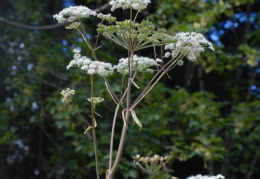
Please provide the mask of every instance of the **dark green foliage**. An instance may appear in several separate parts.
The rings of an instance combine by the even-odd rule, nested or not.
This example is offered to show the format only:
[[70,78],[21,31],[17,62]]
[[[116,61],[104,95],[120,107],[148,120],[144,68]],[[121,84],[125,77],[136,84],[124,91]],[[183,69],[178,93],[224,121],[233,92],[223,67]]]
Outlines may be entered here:
[[[259,165],[260,149],[260,107],[259,94],[253,93],[250,86],[254,85],[259,88],[259,64],[255,62],[259,59],[259,30],[254,25],[260,25],[259,16],[259,2],[251,0],[211,1],[196,1],[192,0],[178,1],[158,0],[139,16],[149,15],[149,19],[158,27],[169,29],[172,34],[182,31],[192,31],[201,32],[210,38],[212,27],[223,31],[220,46],[215,46],[216,52],[207,52],[200,57],[197,64],[193,64],[185,60],[183,67],[177,67],[170,74],[172,81],[166,77],[153,90],[135,110],[137,115],[143,126],[142,130],[130,124],[122,160],[116,178],[147,178],[145,174],[132,164],[132,156],[139,154],[143,156],[151,156],[155,154],[166,155],[171,155],[175,158],[168,166],[168,172],[162,172],[157,175],[157,179],[169,178],[173,175],[182,178],[198,173],[207,174],[214,174],[221,173],[229,179],[243,178],[248,179],[255,179],[260,177]],[[67,31],[62,27],[44,31],[28,30],[9,25],[0,21],[0,52],[1,56],[0,71],[0,151],[1,155],[0,164],[6,167],[0,167],[0,178],[9,179],[23,178],[30,179],[62,178],[67,179],[95,178],[95,169],[93,141],[89,133],[83,134],[87,127],[87,123],[80,117],[72,107],[61,102],[60,90],[68,87],[76,89],[76,93],[74,103],[86,119],[90,120],[90,103],[86,100],[90,95],[89,77],[77,69],[66,70],[66,66],[72,58],[71,50],[76,46],[81,46],[83,55],[91,56],[84,43],[78,40],[80,36],[72,31]],[[56,23],[51,16],[62,9],[62,1],[40,1],[23,0],[19,1],[0,1],[0,16],[9,20],[30,25],[38,24],[43,25]],[[95,96],[102,96],[106,101],[97,106],[97,111],[103,118],[97,117],[97,134],[100,163],[100,169],[103,179],[108,166],[110,135],[113,114],[115,106],[109,95],[101,78],[95,77]],[[100,43],[104,53],[97,51],[98,57],[106,62],[116,64],[118,58],[127,56],[127,51],[102,37]],[[253,11],[257,16],[251,24],[247,21],[241,22],[233,16],[242,12],[250,18]],[[120,94],[120,75],[114,75],[108,78],[117,93]],[[77,4],[88,5],[93,9],[108,1],[76,1]],[[116,150],[119,140],[123,121],[120,117],[117,121],[115,146]],[[136,83],[142,88],[146,80],[152,77],[148,74],[139,74]],[[94,36],[96,22],[90,20],[86,22],[87,31]],[[237,27],[223,28],[228,19],[238,23]],[[154,50],[146,51],[142,55],[152,57]],[[133,89],[134,97],[140,93],[137,89]],[[107,8],[103,13],[109,12]]]

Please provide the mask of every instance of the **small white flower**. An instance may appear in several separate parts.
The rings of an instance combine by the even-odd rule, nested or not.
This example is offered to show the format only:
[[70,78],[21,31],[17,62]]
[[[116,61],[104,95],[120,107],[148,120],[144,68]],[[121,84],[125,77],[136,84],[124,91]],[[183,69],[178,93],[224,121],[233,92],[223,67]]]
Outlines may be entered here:
[[149,0],[113,0],[108,3],[112,6],[111,10],[113,11],[118,8],[127,9],[132,7],[134,9],[138,11],[140,11],[147,8],[148,4],[152,2]]
[[81,68],[81,70],[86,71],[88,71],[89,68],[88,65],[83,65]]
[[79,54],[81,52],[79,50],[75,48],[74,50],[73,48],[73,53]]
[[89,66],[89,68],[95,69],[97,66],[95,63],[91,63]]
[[167,58],[172,54],[170,52],[166,52],[165,54],[165,58]]
[[88,69],[87,72],[89,75],[93,75],[97,72],[93,69]]
[[78,59],[82,56],[78,53],[75,53],[74,55],[74,59]]
[[[59,14],[53,15],[53,18],[57,20],[59,24],[67,21],[69,22],[73,22],[81,18],[89,18],[91,16],[96,16],[96,12],[91,10],[88,8],[84,6],[73,6],[66,8],[59,12]],[[78,24],[73,24],[76,25]]]
[[66,90],[62,90],[61,93],[62,97],[63,95],[62,102],[69,101],[71,100],[73,95],[75,94],[75,90],[68,88]]
[[180,66],[182,66],[184,62],[182,61],[184,60],[178,60],[177,64]]

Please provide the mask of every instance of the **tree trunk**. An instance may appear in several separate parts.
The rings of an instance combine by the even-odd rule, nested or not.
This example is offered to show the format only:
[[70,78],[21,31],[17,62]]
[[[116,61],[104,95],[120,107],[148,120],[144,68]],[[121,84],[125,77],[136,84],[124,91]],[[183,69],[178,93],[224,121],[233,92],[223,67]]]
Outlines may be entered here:
[[9,169],[7,162],[8,149],[8,145],[3,144],[5,145],[0,145],[0,179],[9,179],[9,173],[8,169]]

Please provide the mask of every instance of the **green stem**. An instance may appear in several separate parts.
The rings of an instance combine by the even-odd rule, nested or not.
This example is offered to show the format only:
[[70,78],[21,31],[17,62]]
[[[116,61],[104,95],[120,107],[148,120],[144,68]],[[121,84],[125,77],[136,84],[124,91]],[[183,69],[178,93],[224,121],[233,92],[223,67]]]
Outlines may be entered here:
[[[93,53],[93,48],[89,39],[86,31],[81,21],[82,20],[79,20],[80,24],[84,34],[85,34],[86,42],[87,44]],[[84,35],[83,34],[83,36],[84,36]]]
[[[100,34],[98,32],[96,39],[94,50],[95,48],[96,50],[98,42]],[[103,19],[100,24],[103,24],[103,20],[104,21]]]
[[135,22],[139,13],[139,12],[138,10],[133,21],[134,22]]
[[[91,107],[91,111],[92,125],[93,129],[92,127],[93,136],[94,146],[95,157],[96,167],[96,171],[97,179],[100,179],[99,170],[99,164],[98,157],[97,144],[95,126],[96,128],[95,124],[94,113],[94,105],[93,100],[92,98]],[[93,96],[93,75],[89,75],[91,76],[91,99]]]
[[109,170],[113,169],[112,168],[113,154],[113,142],[114,138],[115,126],[118,113],[120,105],[120,103],[118,103],[116,108],[113,121],[111,135],[110,147],[110,151],[109,166]]
[[124,77],[125,75],[122,76],[121,87],[120,98],[122,98],[124,85],[124,80],[125,78]]
[[94,145],[95,155],[96,167],[96,171],[97,179],[100,179],[99,172],[99,165],[98,156],[97,147],[96,136],[95,127],[93,127],[92,132],[93,130],[93,135]]

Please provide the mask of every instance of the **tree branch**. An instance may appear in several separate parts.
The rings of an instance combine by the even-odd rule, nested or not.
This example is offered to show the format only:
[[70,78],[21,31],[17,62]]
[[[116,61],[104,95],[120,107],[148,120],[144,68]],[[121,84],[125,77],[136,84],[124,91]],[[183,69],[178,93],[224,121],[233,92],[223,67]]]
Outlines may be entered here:
[[[0,22],[13,26],[29,30],[48,30],[60,27],[67,24],[69,23],[67,22],[59,24],[55,24],[49,25],[38,26],[28,25],[12,21],[4,18],[0,16]],[[107,3],[105,4],[99,8],[95,9],[96,12],[100,12],[107,8],[109,5],[109,3]]]
[[9,25],[25,29],[32,30],[48,30],[60,27],[61,26],[65,25],[68,23],[55,24],[51,25],[37,26],[33,26],[19,23],[9,20],[6,19],[2,17],[0,17],[0,22],[2,22]]

